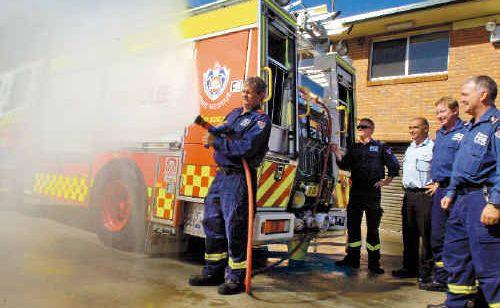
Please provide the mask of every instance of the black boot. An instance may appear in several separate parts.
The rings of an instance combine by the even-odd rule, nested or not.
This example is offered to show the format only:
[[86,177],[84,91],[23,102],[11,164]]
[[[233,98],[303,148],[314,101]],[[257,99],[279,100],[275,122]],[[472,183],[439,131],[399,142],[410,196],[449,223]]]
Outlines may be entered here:
[[370,271],[371,272],[375,274],[379,274],[379,275],[384,273],[386,271],[380,267],[380,263],[379,260],[369,260],[368,264],[368,268]]
[[223,283],[224,281],[224,277],[222,276],[216,276],[212,275],[208,276],[200,275],[194,275],[196,276],[192,276],[189,280],[189,285],[194,286],[217,286]]
[[[384,273],[385,271],[381,268],[380,264],[380,260],[381,256],[380,253],[380,249],[373,250],[367,249],[368,255],[368,269],[369,269],[371,273],[380,275]],[[369,244],[367,243],[368,248]]]
[[423,290],[437,292],[446,292],[447,290],[447,285],[445,284],[434,281],[433,281],[429,283],[421,283],[419,284],[419,288]]
[[418,280],[419,284],[430,284],[433,282],[432,275],[432,265],[430,265],[430,262],[426,262],[424,265],[420,266],[419,271],[419,276]]
[[357,269],[360,267],[360,255],[356,256],[349,254],[347,254],[343,260],[335,262],[336,265],[339,266],[346,266]]
[[244,284],[240,282],[229,281],[222,284],[218,287],[218,293],[222,295],[232,295],[242,293],[245,289],[245,288]]
[[402,278],[416,278],[418,275],[416,271],[407,269],[408,268],[402,268],[397,270],[393,270],[391,274],[395,277]]

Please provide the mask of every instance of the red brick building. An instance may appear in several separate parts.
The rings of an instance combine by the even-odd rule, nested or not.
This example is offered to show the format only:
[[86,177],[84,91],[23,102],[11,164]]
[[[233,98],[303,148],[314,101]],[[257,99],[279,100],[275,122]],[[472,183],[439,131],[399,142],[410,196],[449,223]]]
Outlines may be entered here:
[[[460,86],[465,79],[473,75],[485,74],[490,76],[500,83],[500,0],[467,1],[447,0],[431,0],[410,5],[363,14],[335,20],[324,24],[330,38],[334,42],[342,41],[348,45],[348,55],[356,70],[356,107],[357,117],[371,117],[376,123],[375,137],[392,145],[400,156],[409,142],[408,127],[409,119],[418,116],[422,116],[430,120],[432,136],[438,127],[434,114],[434,102],[443,96],[450,95],[458,98]],[[382,202],[385,209],[385,217],[383,223],[387,228],[399,229],[402,191],[400,182],[396,181],[393,186],[385,189]]]

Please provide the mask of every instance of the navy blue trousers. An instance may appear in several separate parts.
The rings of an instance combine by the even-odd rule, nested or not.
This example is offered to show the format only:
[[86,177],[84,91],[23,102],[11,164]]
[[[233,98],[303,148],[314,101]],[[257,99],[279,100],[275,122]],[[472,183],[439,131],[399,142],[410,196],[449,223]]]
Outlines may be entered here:
[[380,205],[381,197],[381,189],[370,187],[353,187],[350,192],[349,201],[347,208],[348,251],[349,257],[360,260],[360,252],[362,243],[361,234],[361,227],[363,212],[365,212],[367,229],[366,242],[366,247],[368,252],[369,264],[379,266],[381,244],[380,243],[379,228],[383,212],[383,210]]
[[207,196],[205,199],[205,208],[203,221],[203,225],[206,236],[206,250],[205,257],[206,263],[203,271],[203,275],[208,275],[223,276],[226,269],[226,281],[243,282],[244,280],[246,268],[246,254],[248,219],[248,206],[247,187],[244,173],[234,173],[226,174],[221,171],[219,171],[211,185]]
[[431,212],[431,245],[434,261],[434,281],[443,284],[447,284],[448,274],[445,268],[442,255],[443,255],[443,249],[445,233],[446,224],[449,214],[449,212],[441,208],[441,200],[446,194],[446,188],[439,187],[436,191],[433,197],[433,202]]
[[480,216],[486,204],[486,199],[482,190],[477,190],[458,195],[450,215],[447,221],[444,248],[444,260],[445,268],[449,272],[448,285],[448,293],[446,303],[446,307],[465,307],[468,300],[476,300],[478,290],[476,280],[477,279],[485,299],[491,307],[500,307],[500,225],[486,226],[480,222]]

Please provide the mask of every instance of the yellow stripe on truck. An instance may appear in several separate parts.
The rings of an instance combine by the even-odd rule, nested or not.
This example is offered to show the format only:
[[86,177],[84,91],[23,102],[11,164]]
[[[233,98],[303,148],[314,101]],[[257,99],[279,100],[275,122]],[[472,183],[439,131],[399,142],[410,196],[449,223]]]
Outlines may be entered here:
[[215,177],[216,167],[211,166],[207,166],[185,165],[182,169],[182,181],[181,185],[180,194],[184,196],[203,198],[207,195],[210,186]]
[[46,197],[81,203],[87,200],[89,187],[88,184],[88,177],[86,176],[69,175],[46,173],[36,173],[33,185],[33,191],[38,194]]
[[155,209],[154,216],[158,218],[164,219],[168,219],[172,220],[174,216],[174,204],[175,196],[173,193],[169,193],[165,187],[165,183],[157,182],[155,189]]
[[187,39],[194,38],[209,34],[249,25],[257,23],[258,11],[258,1],[253,0],[242,3],[204,12],[198,14],[194,13],[193,15],[188,17],[181,22],[181,28],[182,36]]
[[283,201],[278,204],[275,204],[278,199],[284,191],[288,188],[290,188],[293,183],[295,173],[291,173],[286,179],[283,179],[281,184],[280,185],[273,193],[264,206],[271,206],[273,205],[281,207],[286,207],[287,203],[288,203],[289,197],[285,198]]
[[282,165],[282,174],[281,178],[277,180],[275,177],[278,171],[278,164],[274,162],[266,161],[265,160],[259,172],[259,177],[257,195],[257,205],[263,207],[274,207],[285,208],[289,201],[296,173],[296,166],[290,164]]

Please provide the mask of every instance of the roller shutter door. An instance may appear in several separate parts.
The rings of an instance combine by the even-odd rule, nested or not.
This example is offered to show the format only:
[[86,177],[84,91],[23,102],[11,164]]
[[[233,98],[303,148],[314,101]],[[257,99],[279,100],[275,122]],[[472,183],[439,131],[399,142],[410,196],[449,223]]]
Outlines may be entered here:
[[400,164],[400,176],[394,178],[391,184],[382,189],[382,195],[381,204],[384,211],[381,224],[381,228],[394,231],[401,231],[402,218],[401,215],[401,209],[404,192],[402,185],[402,165],[404,154],[408,144],[388,144],[397,158]]

